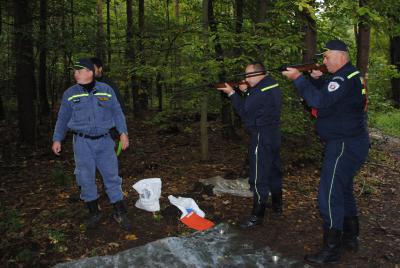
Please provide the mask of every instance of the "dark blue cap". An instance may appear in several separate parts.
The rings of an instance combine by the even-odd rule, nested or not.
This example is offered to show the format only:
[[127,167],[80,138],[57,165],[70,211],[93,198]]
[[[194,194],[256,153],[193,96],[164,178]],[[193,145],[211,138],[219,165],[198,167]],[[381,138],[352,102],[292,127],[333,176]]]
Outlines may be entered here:
[[348,52],[348,48],[346,44],[342,41],[337,39],[335,39],[327,42],[324,48],[325,50],[322,52],[315,55],[321,55],[327,51],[330,50],[334,50]]
[[72,68],[76,70],[82,69],[85,68],[90,70],[94,72],[94,65],[92,61],[88,58],[82,58],[75,62]]
[[344,51],[348,52],[348,48],[346,44],[342,41],[337,39],[335,40],[330,40],[330,41],[326,43],[325,48],[329,50],[333,50]]

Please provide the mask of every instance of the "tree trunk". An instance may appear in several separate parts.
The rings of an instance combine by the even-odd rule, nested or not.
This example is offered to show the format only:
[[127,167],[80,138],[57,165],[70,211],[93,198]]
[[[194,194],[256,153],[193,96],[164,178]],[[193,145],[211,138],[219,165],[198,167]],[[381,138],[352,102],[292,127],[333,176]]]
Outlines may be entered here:
[[[144,14],[145,10],[144,9],[144,0],[139,0],[139,7],[138,12],[139,10],[138,29],[139,33],[138,42],[138,50],[140,54],[140,63],[143,67],[145,64],[145,55],[143,43],[144,23],[144,18],[145,20]],[[145,111],[146,110],[148,109],[148,100],[147,85],[147,81],[143,78],[141,78],[139,84],[140,91],[139,98],[140,98],[141,110]]]
[[[267,7],[269,3],[267,3],[267,0],[257,0],[256,21],[256,23],[260,23],[265,22],[266,18],[266,15]],[[243,0],[239,0],[242,1],[242,6],[243,4]]]
[[[369,57],[370,43],[370,26],[367,22],[368,18],[367,15],[365,15],[359,18],[358,29],[356,36],[357,46],[357,67],[361,74],[364,78],[367,78],[368,68]],[[359,7],[363,7],[367,5],[366,0],[359,0]]]
[[[208,100],[206,92],[202,97],[201,104],[200,120],[201,148],[201,157],[203,161],[209,160],[208,143],[208,130],[207,113]],[[205,58],[208,58],[208,38],[209,16],[209,4],[211,0],[203,0],[202,4],[203,36],[203,41],[206,46],[205,53],[206,53]]]
[[32,20],[32,10],[31,6],[32,2],[28,0],[14,0],[14,45],[16,69],[15,84],[17,90],[18,114],[19,137],[22,142],[26,142],[30,145],[35,145],[36,115],[36,111],[34,102],[36,94],[36,86],[34,75],[33,41],[32,36],[33,27]]
[[[390,39],[390,50],[391,64],[396,66],[397,67],[397,71],[400,72],[400,36],[395,36],[391,38]],[[400,108],[400,78],[392,78],[391,80],[392,92],[392,97],[396,108]]]
[[96,40],[97,38],[96,45],[96,56],[101,59],[104,60],[105,56],[105,38],[103,22],[103,0],[97,0],[97,29]]
[[[4,90],[4,84],[2,83],[0,83],[0,120],[4,120],[5,118],[5,113],[3,103],[2,97]],[[3,20],[2,13],[2,3],[0,0],[0,36],[1,38],[2,30],[2,24]]]
[[[316,22],[310,14],[308,10],[307,9],[303,9],[301,16],[302,16],[303,24],[304,40],[303,38],[304,45],[304,49],[302,53],[302,59],[303,63],[307,63],[313,61],[316,53],[316,40],[317,42]],[[311,5],[315,5],[315,2],[312,2]]]
[[179,0],[174,0],[174,14],[176,21],[180,22],[179,21]]
[[158,110],[160,113],[163,109],[163,99],[162,90],[162,86],[160,82],[161,78],[161,74],[158,72],[156,76],[156,85],[158,101]]
[[111,0],[106,0],[106,5],[107,11],[106,9],[107,15],[107,66],[110,66],[112,54],[111,43],[111,26],[110,9],[110,4]]
[[[127,45],[126,50],[127,58],[132,67],[135,65],[135,52],[133,44],[133,19],[132,4],[132,0],[127,0],[126,3],[127,22],[126,39]],[[141,116],[141,112],[139,96],[139,89],[136,82],[136,76],[133,70],[131,76],[132,97],[133,113],[135,117],[140,118]]]
[[39,67],[39,80],[40,114],[43,116],[48,116],[50,112],[50,109],[47,94],[47,0],[40,0],[40,44]]

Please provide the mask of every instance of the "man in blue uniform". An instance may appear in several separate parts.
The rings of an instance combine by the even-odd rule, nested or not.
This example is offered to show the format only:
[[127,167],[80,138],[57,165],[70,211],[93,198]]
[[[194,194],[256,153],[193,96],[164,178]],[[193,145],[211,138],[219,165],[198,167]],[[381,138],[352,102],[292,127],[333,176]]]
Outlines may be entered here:
[[359,229],[356,203],[353,192],[353,179],[360,167],[366,160],[369,148],[369,141],[365,107],[366,101],[364,89],[361,81],[360,74],[350,62],[347,45],[339,40],[331,40],[326,45],[326,50],[323,54],[324,58],[323,62],[331,75],[328,79],[323,79],[321,71],[313,70],[310,81],[296,69],[288,68],[282,74],[294,82],[298,92],[309,105],[317,110],[317,117],[316,126],[318,134],[324,143],[324,159],[321,174],[318,198],[319,209],[323,220],[323,249],[314,255],[308,255],[304,258],[309,262],[320,264],[337,262],[341,257],[341,247],[358,250],[358,237]]
[[65,137],[68,130],[73,131],[73,147],[76,166],[75,171],[77,182],[81,190],[81,197],[87,205],[89,212],[89,217],[86,223],[89,229],[97,227],[101,217],[97,202],[98,196],[95,175],[96,168],[100,171],[105,185],[107,194],[116,211],[113,217],[125,230],[131,230],[132,228],[123,199],[123,193],[121,187],[122,179],[118,175],[118,161],[114,150],[115,144],[108,131],[115,126],[119,134],[123,151],[129,146],[126,122],[120,106],[111,87],[103,83],[94,81],[94,67],[92,62],[85,58],[79,60],[74,66],[74,74],[77,84],[69,88],[64,92],[54,132],[52,150],[58,156],[61,151],[61,142]]
[[245,99],[238,95],[230,85],[226,83],[226,88],[218,88],[229,96],[236,111],[240,116],[251,136],[250,147],[249,145],[250,171],[249,181],[250,189],[254,193],[253,201],[253,208],[250,215],[240,226],[243,228],[248,228],[262,224],[267,200],[270,192],[272,196],[272,206],[274,211],[278,213],[282,213],[282,176],[280,154],[281,137],[280,128],[280,118],[282,99],[281,91],[277,82],[266,74],[263,64],[259,62],[248,64],[245,71],[246,75],[245,83],[239,86],[240,90],[245,92]]

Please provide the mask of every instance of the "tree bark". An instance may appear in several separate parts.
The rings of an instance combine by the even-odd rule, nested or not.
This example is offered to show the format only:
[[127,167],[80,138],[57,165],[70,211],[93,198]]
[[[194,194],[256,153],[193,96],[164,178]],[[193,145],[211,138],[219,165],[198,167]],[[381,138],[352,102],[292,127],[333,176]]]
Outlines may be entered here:
[[[3,103],[2,96],[2,92],[4,92],[4,87],[3,83],[0,83],[0,120],[4,120],[5,118],[5,113]],[[2,30],[2,23],[3,21],[2,12],[3,8],[1,0],[0,3],[0,36],[1,38]]]
[[[367,14],[359,18],[358,26],[358,30],[356,34],[357,52],[357,67],[363,77],[367,79],[368,67],[369,58],[370,42],[370,26],[367,21],[368,19]],[[367,6],[367,0],[359,0],[359,6],[362,7]]]
[[[400,36],[395,36],[390,38],[390,50],[391,64],[396,66],[397,67],[397,71],[400,72]],[[391,80],[392,92],[392,98],[394,102],[394,106],[397,108],[400,108],[400,78],[392,78]]]
[[96,47],[96,56],[104,61],[105,57],[105,46],[105,38],[103,22],[103,0],[97,0],[97,29],[96,40],[97,38]]
[[106,9],[107,15],[107,66],[110,66],[112,54],[111,41],[111,26],[110,9],[110,4],[111,0],[106,0],[106,5],[107,11]]
[[[141,65],[145,65],[145,55],[143,43],[143,36],[144,30],[145,16],[144,4],[144,0],[139,0],[139,7],[138,12],[139,10],[138,29],[139,33],[138,42],[138,49],[140,57],[140,63]],[[146,110],[148,109],[148,98],[147,87],[147,83],[146,79],[142,78],[141,77],[139,84],[140,91],[139,98],[140,98],[141,110],[145,111]]]
[[[303,63],[307,63],[313,61],[316,53],[316,40],[317,42],[316,22],[310,14],[308,10],[304,8],[301,14],[303,22],[303,27],[302,31],[304,32],[304,36],[303,43],[304,48],[302,52],[302,59]],[[311,5],[315,5],[315,4],[314,0],[311,4]]]
[[[132,4],[132,0],[127,0],[126,3],[127,22],[126,39],[127,44],[126,45],[126,50],[127,58],[131,66],[135,66],[135,50],[133,44],[133,19]],[[137,85],[136,78],[134,71],[132,71],[131,76],[132,101],[133,109],[133,115],[138,118],[140,118],[142,113],[141,112],[139,96],[139,89]]]
[[39,90],[40,112],[42,116],[49,116],[50,110],[47,93],[47,0],[40,0],[40,44],[39,67]]
[[36,111],[34,102],[36,94],[36,86],[34,75],[33,39],[32,36],[33,27],[32,20],[32,10],[31,6],[32,2],[28,0],[14,0],[14,43],[16,68],[15,83],[17,91],[18,113],[18,124],[20,133],[19,137],[21,141],[31,145],[35,145],[36,117]]
[[[203,161],[209,160],[208,141],[208,130],[207,113],[208,99],[207,94],[203,94],[201,102],[200,122],[201,146],[201,157]],[[203,36],[203,41],[206,46],[206,53],[205,58],[208,58],[208,39],[209,17],[209,4],[211,0],[203,0],[202,5],[202,14]]]

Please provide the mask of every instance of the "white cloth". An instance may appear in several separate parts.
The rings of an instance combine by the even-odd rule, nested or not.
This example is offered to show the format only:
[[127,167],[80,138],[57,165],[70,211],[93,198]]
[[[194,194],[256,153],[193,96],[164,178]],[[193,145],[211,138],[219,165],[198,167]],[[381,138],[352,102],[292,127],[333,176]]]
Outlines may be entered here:
[[151,212],[159,211],[160,209],[159,199],[161,195],[161,189],[162,183],[160,178],[150,178],[148,179],[143,179],[137,182],[132,186],[139,194],[139,198],[136,203],[135,206],[138,208]]
[[199,216],[204,218],[205,217],[205,213],[200,209],[196,203],[192,198],[188,198],[180,197],[177,198],[172,195],[169,195],[168,198],[171,204],[176,206],[182,213],[181,218],[185,217],[186,215],[192,211],[196,213]]

